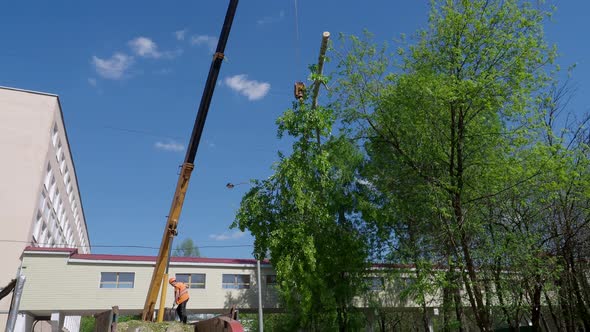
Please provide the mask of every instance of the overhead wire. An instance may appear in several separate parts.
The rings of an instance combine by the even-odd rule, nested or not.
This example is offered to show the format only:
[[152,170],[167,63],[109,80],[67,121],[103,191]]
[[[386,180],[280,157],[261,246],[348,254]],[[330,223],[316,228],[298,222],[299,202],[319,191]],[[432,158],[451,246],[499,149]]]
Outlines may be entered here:
[[111,130],[129,133],[138,134],[146,136],[147,136],[170,139],[177,139],[182,140],[183,138],[176,136],[165,135],[151,132],[147,131],[134,129],[126,128],[116,127],[105,125],[104,124],[103,128]]
[[294,0],[294,8],[295,40],[295,63],[296,67],[294,68],[300,68],[300,47],[299,26],[299,22],[298,5],[298,1]]

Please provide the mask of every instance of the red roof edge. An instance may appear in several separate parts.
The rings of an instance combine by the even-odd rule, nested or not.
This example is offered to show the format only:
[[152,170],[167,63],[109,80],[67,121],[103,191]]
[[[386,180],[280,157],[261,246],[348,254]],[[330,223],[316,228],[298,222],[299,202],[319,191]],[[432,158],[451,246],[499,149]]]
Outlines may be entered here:
[[[28,246],[23,250],[26,252],[58,252],[69,253],[71,259],[94,261],[127,261],[152,263],[156,261],[156,256],[127,255],[105,254],[79,254],[77,248],[56,248]],[[172,263],[190,263],[213,264],[232,264],[255,265],[257,261],[253,259],[227,258],[184,257],[173,256],[171,260]],[[369,265],[373,268],[381,268],[386,269],[390,268],[395,269],[411,269],[416,267],[412,264],[373,263]],[[270,265],[270,260],[264,260],[260,262],[263,264]],[[437,268],[443,268],[438,266],[437,266]]]
[[75,248],[58,248],[54,247],[48,248],[50,247],[44,247],[28,246],[23,250],[26,252],[59,252],[70,253],[70,255],[77,254],[79,249]]
[[[94,261],[100,260],[103,261],[123,261],[146,262],[155,262],[157,257],[155,256],[146,256],[124,255],[96,254],[76,254],[71,255],[71,259],[76,259]],[[256,264],[256,259],[216,258],[192,257],[172,257],[171,262],[174,263],[191,263],[214,264]],[[261,264],[270,264],[269,260],[264,260]]]
[[[24,250],[24,252],[39,252],[37,253],[58,252],[69,253],[71,259],[76,259],[94,261],[125,261],[148,262],[155,262],[157,257],[155,256],[127,255],[103,254],[79,254],[77,248],[63,248],[28,246]],[[172,257],[171,262],[176,263],[193,263],[216,264],[256,264],[256,259],[224,258],[187,257]],[[263,260],[261,264],[270,264],[269,260]]]

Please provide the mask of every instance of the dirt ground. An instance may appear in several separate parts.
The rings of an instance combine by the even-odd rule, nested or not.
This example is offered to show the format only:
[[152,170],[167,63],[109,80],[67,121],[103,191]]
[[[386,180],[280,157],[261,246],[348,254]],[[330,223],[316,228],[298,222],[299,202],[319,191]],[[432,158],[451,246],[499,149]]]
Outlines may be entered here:
[[169,322],[157,323],[138,321],[128,321],[126,322],[118,323],[117,328],[118,332],[190,332],[194,332],[194,325],[186,325],[176,322]]

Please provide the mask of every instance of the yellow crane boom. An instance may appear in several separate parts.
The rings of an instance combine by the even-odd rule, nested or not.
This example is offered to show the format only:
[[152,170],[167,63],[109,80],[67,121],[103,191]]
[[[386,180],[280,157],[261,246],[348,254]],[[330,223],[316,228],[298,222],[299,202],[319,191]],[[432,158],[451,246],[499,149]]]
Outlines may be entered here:
[[[194,164],[195,159],[206,118],[218,76],[224,56],[225,48],[233,20],[238,4],[238,0],[230,0],[216,50],[210,68],[204,89],[185,158],[179,177],[169,213],[161,244],[148,291],[142,314],[142,320],[147,321],[153,319],[155,306],[160,288],[166,281],[164,277],[170,258],[170,253],[174,237],[177,233],[177,227]],[[165,292],[163,292],[160,308],[164,308]]]

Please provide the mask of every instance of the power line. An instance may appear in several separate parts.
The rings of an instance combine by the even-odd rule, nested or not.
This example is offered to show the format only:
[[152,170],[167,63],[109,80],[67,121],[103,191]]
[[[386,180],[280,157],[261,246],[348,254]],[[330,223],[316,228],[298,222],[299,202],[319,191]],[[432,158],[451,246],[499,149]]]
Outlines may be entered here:
[[182,140],[183,138],[176,136],[165,135],[151,132],[147,131],[134,129],[126,128],[116,127],[105,125],[104,124],[103,128],[111,130],[124,132],[129,133],[138,134],[146,136],[147,136],[170,139],[175,139]]
[[297,0],[294,0],[294,10],[295,18],[294,16],[295,24],[295,47],[296,57],[295,62],[296,68],[300,68],[300,48],[299,41],[300,37],[299,36],[299,24],[298,9],[298,5]]

